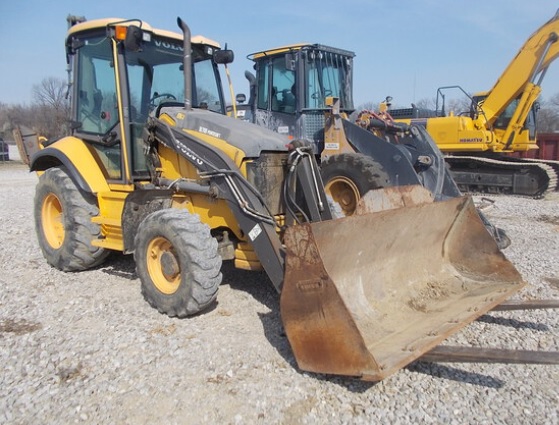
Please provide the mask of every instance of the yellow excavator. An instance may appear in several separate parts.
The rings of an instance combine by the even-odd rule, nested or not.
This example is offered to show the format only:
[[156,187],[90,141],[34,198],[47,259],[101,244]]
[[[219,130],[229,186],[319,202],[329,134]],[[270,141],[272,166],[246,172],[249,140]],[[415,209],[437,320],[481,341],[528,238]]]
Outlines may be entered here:
[[[559,54],[559,11],[529,37],[494,85],[489,91],[478,93],[471,97],[461,88],[456,86],[438,88],[435,111],[416,108],[390,109],[389,114],[398,121],[411,122],[424,125],[439,147],[446,155],[446,160],[459,187],[464,191],[503,193],[541,197],[547,192],[557,189],[559,162],[550,160],[527,160],[505,155],[509,153],[538,149],[536,138],[536,115],[538,107],[537,100],[541,92],[541,84],[548,68]],[[446,114],[445,99],[450,89],[459,89],[472,101],[469,111]]]
[[[46,140],[29,159],[30,169],[39,175],[34,202],[35,226],[40,247],[47,262],[62,271],[81,271],[102,264],[111,251],[133,254],[143,296],[149,304],[165,315],[182,318],[204,311],[215,302],[222,275],[222,261],[233,261],[237,268],[265,271],[280,296],[281,320],[297,363],[302,370],[380,380],[416,359],[448,360],[454,354],[436,347],[443,340],[493,308],[525,308],[526,304],[505,302],[525,285],[520,274],[501,252],[480,219],[470,197],[457,197],[433,203],[432,194],[421,185],[391,187],[366,193],[353,216],[335,219],[318,170],[316,155],[309,144],[227,116],[218,65],[232,62],[234,53],[205,37],[191,35],[188,25],[180,17],[177,21],[181,33],[156,29],[140,19],[71,20],[66,39],[72,111],[71,134],[58,140]],[[540,355],[513,352],[515,361],[558,363],[559,353]],[[476,358],[488,360],[487,351]]]

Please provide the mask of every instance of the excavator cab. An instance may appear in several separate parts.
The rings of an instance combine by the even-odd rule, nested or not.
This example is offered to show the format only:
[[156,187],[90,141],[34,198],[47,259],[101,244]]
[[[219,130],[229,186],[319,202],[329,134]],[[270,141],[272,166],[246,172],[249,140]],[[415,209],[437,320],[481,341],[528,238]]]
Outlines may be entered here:
[[[520,151],[520,152],[538,149],[536,141],[536,125],[537,113],[539,109],[539,102],[534,102],[531,106],[521,127],[516,133],[509,146],[505,146],[505,150]],[[493,124],[493,130],[498,138],[502,139],[510,124],[514,117],[515,113],[521,105],[522,99],[518,96],[510,101],[510,102],[503,110],[501,114],[497,116]],[[477,105],[477,109],[483,111],[481,108],[488,93],[475,94],[472,98],[473,104]],[[477,114],[474,114],[471,119],[476,119]]]

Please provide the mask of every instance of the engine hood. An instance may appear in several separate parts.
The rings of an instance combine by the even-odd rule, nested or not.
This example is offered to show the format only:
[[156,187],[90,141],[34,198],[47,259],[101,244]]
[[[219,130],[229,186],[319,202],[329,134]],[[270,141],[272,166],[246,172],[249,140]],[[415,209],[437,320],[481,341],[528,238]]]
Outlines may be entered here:
[[287,145],[290,141],[287,136],[279,134],[260,126],[203,109],[193,109],[186,112],[183,107],[166,107],[161,110],[161,115],[165,114],[171,117],[175,122],[177,127],[194,131],[212,136],[222,140],[231,145],[245,152],[247,157],[258,157],[262,151],[287,151]]

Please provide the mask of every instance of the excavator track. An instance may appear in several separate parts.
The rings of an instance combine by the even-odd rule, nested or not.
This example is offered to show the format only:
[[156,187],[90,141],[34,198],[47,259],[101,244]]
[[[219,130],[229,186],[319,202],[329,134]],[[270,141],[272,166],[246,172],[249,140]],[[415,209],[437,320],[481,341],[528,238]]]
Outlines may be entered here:
[[467,156],[445,155],[445,161],[450,167],[454,179],[462,192],[477,192],[526,196],[537,198],[544,198],[548,192],[557,190],[559,161],[556,167],[546,163],[554,161],[530,160],[515,158],[506,158],[496,159],[473,156]]
[[514,161],[520,160],[521,162],[525,162],[542,164],[546,165],[550,167],[554,170],[556,176],[555,177],[556,182],[555,187],[551,190],[558,191],[559,191],[559,161],[557,160],[536,159],[534,158],[514,158]]

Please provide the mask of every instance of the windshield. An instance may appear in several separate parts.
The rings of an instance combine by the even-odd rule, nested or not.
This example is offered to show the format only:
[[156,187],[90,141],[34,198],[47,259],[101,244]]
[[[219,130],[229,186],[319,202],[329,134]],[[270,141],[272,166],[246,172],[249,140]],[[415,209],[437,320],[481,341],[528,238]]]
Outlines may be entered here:
[[[495,128],[506,130],[513,116],[517,110],[519,106],[520,102],[520,96],[510,102],[505,109],[497,118],[494,124]],[[523,128],[531,129],[531,128],[535,127],[536,108],[533,106],[527,116],[526,120],[523,124]]]
[[[126,59],[129,83],[130,101],[132,107],[138,111],[142,117],[146,115],[163,102],[170,101],[184,103],[183,47],[176,40],[171,41],[154,37],[152,41],[144,44],[140,52],[126,52]],[[192,45],[192,61],[193,65],[192,76],[192,106],[204,108],[221,113],[225,113],[219,82],[219,76],[217,68],[212,59],[213,48],[207,51],[207,46]]]
[[[139,52],[124,52],[128,76],[130,111],[131,120],[137,122],[145,122],[149,113],[161,103],[167,101],[184,103],[183,49],[179,42],[153,37],[151,41],[145,42]],[[76,110],[76,120],[82,124],[81,130],[88,133],[104,134],[111,130],[118,122],[115,71],[110,39],[105,36],[85,38],[78,52],[78,66]],[[192,98],[192,107],[203,107],[216,112],[225,113],[218,70],[212,59],[213,48],[201,45],[192,45],[192,51]]]
[[305,101],[305,107],[311,109],[318,109],[326,107],[325,102],[325,97],[339,97],[342,109],[349,110],[353,110],[352,85],[352,77],[351,58],[337,53],[319,50],[309,50],[307,54],[306,66],[307,90]]

